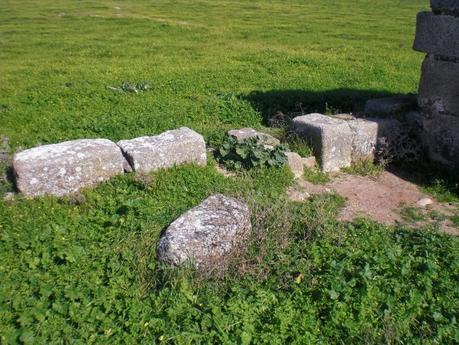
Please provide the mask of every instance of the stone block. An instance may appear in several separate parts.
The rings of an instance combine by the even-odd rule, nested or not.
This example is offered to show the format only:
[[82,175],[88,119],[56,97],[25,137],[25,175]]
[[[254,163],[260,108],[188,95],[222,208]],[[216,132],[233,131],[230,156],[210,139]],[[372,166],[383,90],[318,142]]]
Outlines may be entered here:
[[401,114],[407,112],[416,108],[416,97],[413,95],[405,95],[401,96],[398,96],[376,99],[367,100],[364,111],[366,115],[370,116],[383,115],[394,115]]
[[76,192],[83,188],[93,186],[102,181],[106,180],[115,175],[122,174],[127,163],[119,147],[108,139],[83,139],[54,144],[41,146],[16,153],[13,160],[13,166],[18,190],[26,195],[31,196],[51,195],[60,196]]
[[374,159],[379,139],[386,138],[388,142],[393,142],[397,135],[400,134],[402,126],[398,120],[389,118],[369,118],[365,119],[357,119],[352,121],[348,121],[348,124],[353,134],[352,147],[352,161],[370,159]]
[[458,16],[459,14],[459,0],[431,0],[431,6],[434,13],[439,14],[448,14]]
[[320,114],[310,114],[297,117],[293,119],[293,124],[295,132],[309,142],[313,148],[315,155],[318,159],[322,170],[328,172],[337,171],[341,168],[350,166],[351,162],[352,142],[353,133],[345,120],[336,119]]
[[317,163],[316,160],[317,159],[313,156],[309,156],[311,157],[306,157],[302,158],[303,166],[303,168],[311,169],[315,167]]
[[416,35],[413,48],[418,51],[450,58],[459,59],[459,17],[457,17],[446,15],[436,15],[430,12],[420,12],[417,17]]
[[247,205],[238,200],[220,194],[216,194],[209,197],[196,207],[189,210],[169,225],[161,237],[158,248],[158,258],[162,261],[177,266],[189,264],[199,267],[208,267],[219,263],[236,247],[242,243],[251,229],[250,213]]
[[287,157],[287,164],[289,167],[295,178],[299,178],[299,177],[303,176],[304,172],[303,160],[301,156],[297,153],[293,152],[286,152],[285,154]]
[[422,74],[419,89],[418,102],[420,107],[425,111],[434,114],[446,114],[459,116],[459,63],[444,61],[437,59],[431,55],[424,60],[422,68]]
[[159,169],[172,167],[176,165],[187,163],[194,163],[198,165],[206,165],[207,161],[206,148],[204,139],[201,135],[186,127],[168,131],[156,136],[148,136],[127,140],[118,141],[118,144],[131,165],[134,171],[146,173],[159,170]]
[[243,128],[241,129],[236,129],[228,131],[228,135],[236,138],[239,143],[240,143],[247,139],[252,138],[258,138],[258,142],[262,145],[272,147],[279,145],[280,141],[276,138],[269,134],[257,131],[251,128]]
[[424,146],[428,148],[429,155],[431,159],[456,168],[459,168],[459,117],[455,116],[437,114],[432,116],[431,114],[423,113],[423,127],[422,138]]

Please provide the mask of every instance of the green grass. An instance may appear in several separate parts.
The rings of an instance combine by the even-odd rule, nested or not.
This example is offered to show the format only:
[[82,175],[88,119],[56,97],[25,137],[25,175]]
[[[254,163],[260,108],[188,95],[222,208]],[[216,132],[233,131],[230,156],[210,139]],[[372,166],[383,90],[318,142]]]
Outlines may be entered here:
[[384,171],[384,166],[376,164],[372,160],[368,159],[366,160],[362,160],[354,162],[352,164],[350,167],[342,169],[344,172],[355,175],[366,176],[375,176],[379,174]]
[[331,178],[329,174],[323,171],[316,167],[317,168],[305,168],[303,177],[308,181],[316,185],[325,184],[331,181]]
[[[442,344],[459,343],[458,316],[459,239],[442,235],[431,229],[412,231],[402,228],[388,228],[365,220],[346,224],[336,221],[336,215],[344,200],[332,195],[314,197],[303,203],[291,203],[284,199],[285,190],[293,181],[287,169],[262,169],[226,178],[216,172],[212,158],[206,167],[185,166],[149,175],[126,174],[76,197],[27,199],[20,196],[8,201],[0,198],[0,343],[11,344],[216,344],[362,344],[369,343]],[[219,143],[229,128],[250,126],[261,130],[277,112],[317,111],[322,112],[360,111],[367,98],[417,91],[422,54],[411,51],[416,13],[428,7],[427,1],[414,0],[268,1],[105,1],[6,1],[0,3],[0,134],[8,137],[12,150],[83,137],[104,137],[115,140],[155,134],[184,125],[203,133],[209,144]],[[217,191],[248,200],[253,211],[255,235],[225,273],[205,278],[187,270],[172,270],[156,262],[156,245],[162,230],[181,213]],[[139,93],[109,89],[146,81],[151,87]],[[457,195],[453,185],[441,178],[439,193]],[[11,188],[1,181],[1,193]]]

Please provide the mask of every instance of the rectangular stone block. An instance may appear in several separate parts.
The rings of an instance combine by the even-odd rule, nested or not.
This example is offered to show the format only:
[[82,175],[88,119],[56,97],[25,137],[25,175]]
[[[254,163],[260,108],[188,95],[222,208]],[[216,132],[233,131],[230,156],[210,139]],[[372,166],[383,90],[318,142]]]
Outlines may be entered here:
[[424,146],[427,147],[430,158],[434,160],[459,169],[459,117],[447,115],[437,115],[433,116],[427,113],[423,113],[423,127],[422,138]]
[[420,12],[417,17],[416,35],[413,48],[418,51],[439,55],[446,57],[459,59],[459,17],[457,17],[446,15],[436,15],[430,12]]
[[402,125],[398,120],[387,118],[368,118],[364,119],[358,119],[347,122],[353,133],[352,150],[352,161],[370,159],[374,160],[378,144],[378,140],[382,138],[386,139],[388,143],[394,142],[397,137],[401,132]]
[[347,121],[336,119],[320,114],[316,113],[297,117],[293,119],[293,124],[295,132],[306,140],[312,145],[315,155],[318,159],[322,170],[328,172],[337,171],[341,168],[351,166],[352,139],[353,135]]
[[168,131],[156,136],[150,136],[141,137],[130,140],[122,140],[117,143],[130,163],[134,171],[147,173],[185,163],[194,163],[200,165],[206,165],[207,161],[206,148],[204,139],[201,135],[186,127]]
[[459,0],[431,0],[431,4],[432,10],[436,13],[448,14],[459,15]]
[[439,60],[432,56],[427,56],[423,63],[422,70],[422,74],[419,88],[418,101],[420,107],[426,112],[433,114],[447,114],[459,117],[459,63]]
[[413,95],[400,95],[402,96],[397,96],[375,99],[371,99],[366,102],[364,111],[366,115],[372,116],[381,115],[396,115],[405,113],[416,108],[416,97]]
[[13,168],[15,172],[16,184],[19,191],[29,196],[53,195],[60,196],[76,192],[82,188],[92,186],[113,176],[123,173],[127,163],[119,147],[108,139],[82,139],[55,144],[41,146],[20,152],[15,155],[13,161]]

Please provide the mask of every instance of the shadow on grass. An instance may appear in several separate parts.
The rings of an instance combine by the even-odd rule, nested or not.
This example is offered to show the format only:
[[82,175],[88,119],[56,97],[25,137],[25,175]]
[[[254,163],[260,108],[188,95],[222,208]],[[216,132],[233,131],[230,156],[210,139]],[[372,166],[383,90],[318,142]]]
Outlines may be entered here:
[[325,114],[350,113],[357,114],[362,113],[366,101],[370,99],[397,96],[401,96],[389,92],[373,90],[359,90],[343,88],[331,90],[321,91],[287,90],[254,91],[246,95],[241,95],[240,97],[250,102],[253,108],[260,112],[263,117],[263,125],[269,125],[271,120],[276,114],[281,113],[288,117],[289,114],[301,112],[308,113],[316,112]]

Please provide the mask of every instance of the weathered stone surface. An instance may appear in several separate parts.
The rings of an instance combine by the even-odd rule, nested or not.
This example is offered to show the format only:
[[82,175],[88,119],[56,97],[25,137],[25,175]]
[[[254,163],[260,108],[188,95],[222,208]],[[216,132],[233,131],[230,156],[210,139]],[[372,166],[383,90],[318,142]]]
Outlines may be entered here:
[[432,114],[427,113],[423,113],[423,131],[421,136],[424,142],[424,146],[428,148],[429,154],[432,159],[441,163],[455,167],[459,167],[459,117],[455,116],[437,114],[432,116]]
[[303,169],[304,168],[310,169],[315,167],[317,163],[316,160],[317,159],[313,156],[309,156],[311,157],[306,157],[302,158],[303,165]]
[[398,96],[376,99],[368,100],[365,106],[364,113],[371,116],[378,115],[391,115],[403,113],[412,110],[416,108],[416,97],[413,95],[407,95],[403,96]]
[[60,196],[75,192],[83,188],[95,185],[99,182],[104,181],[115,175],[122,174],[126,162],[119,147],[108,139],[82,139],[55,144],[41,146],[20,152],[14,156],[13,163],[16,179],[16,184],[19,191],[29,196],[38,196],[46,194]]
[[262,145],[274,147],[280,144],[280,141],[276,138],[269,134],[257,131],[251,128],[243,128],[241,129],[237,129],[228,131],[228,135],[236,138],[239,143],[249,138],[258,138],[258,142]]
[[217,194],[208,198],[196,207],[189,210],[172,223],[163,234],[160,240],[158,248],[158,257],[161,261],[178,266],[189,263],[197,267],[207,266],[224,259],[225,255],[229,254],[235,246],[240,244],[251,230],[250,212],[247,205],[233,198]]
[[117,143],[129,161],[134,171],[146,173],[173,166],[185,163],[193,163],[204,166],[207,162],[206,147],[204,139],[201,135],[186,127],[183,127],[179,129],[167,131],[159,135],[150,137],[146,136],[128,140],[122,140]]
[[434,12],[444,14],[459,15],[459,1],[457,0],[431,0],[431,6]]
[[347,120],[347,121],[356,119],[355,116],[351,115],[352,114],[348,114],[342,113],[344,114],[337,114],[333,115],[333,118],[343,120]]
[[419,89],[418,101],[419,105],[423,110],[435,114],[446,114],[459,116],[459,63],[445,61],[439,60],[430,55],[424,61],[422,68],[422,74]]
[[420,12],[417,17],[416,36],[413,48],[418,51],[453,58],[459,58],[459,17],[457,17],[446,15],[438,15],[428,12]]
[[401,131],[401,124],[397,119],[383,118],[369,118],[365,119],[358,119],[348,122],[353,134],[352,147],[352,160],[374,159],[379,139],[385,137],[390,143]]
[[286,155],[288,160],[287,163],[291,171],[295,177],[296,178],[303,176],[304,172],[303,160],[301,156],[297,153],[293,152],[286,152],[285,155]]
[[299,116],[293,119],[293,124],[295,132],[301,136],[310,143],[314,150],[315,155],[319,160],[322,170],[328,172],[337,171],[341,168],[350,166],[351,162],[352,141],[353,135],[352,131],[347,123],[348,121],[336,119],[320,114],[315,113],[307,115]]
[[432,199],[428,198],[423,198],[416,202],[416,206],[423,208],[427,208],[425,207],[432,205],[434,203]]

